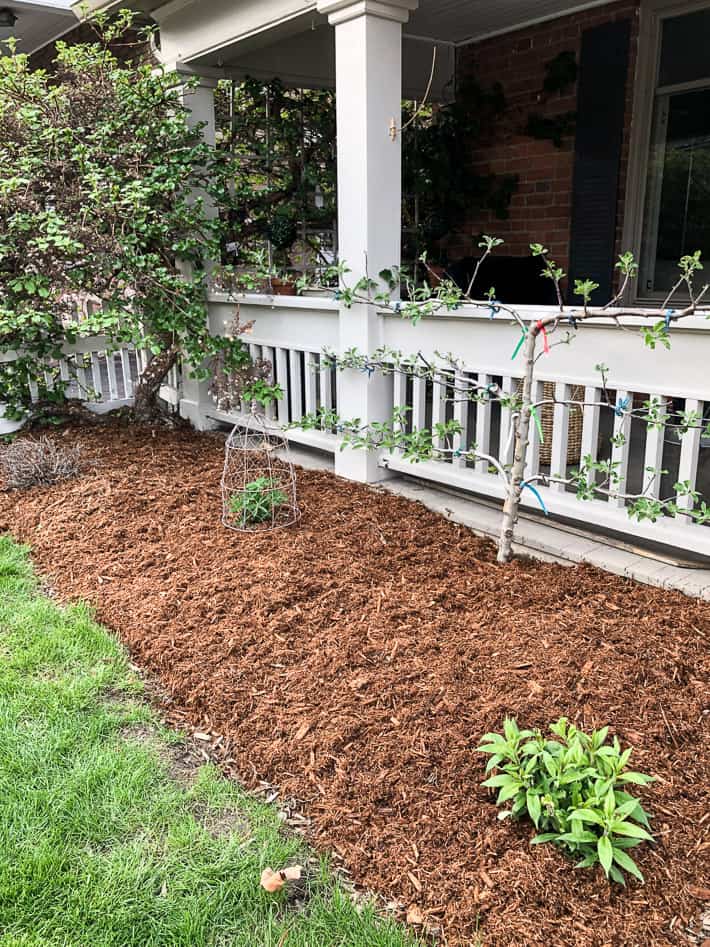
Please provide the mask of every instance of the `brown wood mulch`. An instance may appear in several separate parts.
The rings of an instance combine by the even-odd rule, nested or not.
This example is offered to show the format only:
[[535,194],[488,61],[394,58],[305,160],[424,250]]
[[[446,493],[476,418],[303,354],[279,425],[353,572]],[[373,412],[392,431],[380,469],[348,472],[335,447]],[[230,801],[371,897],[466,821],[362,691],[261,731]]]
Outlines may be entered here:
[[[99,619],[118,632],[139,664],[159,677],[172,696],[170,716],[182,724],[224,736],[223,747],[247,785],[266,779],[297,799],[313,822],[313,843],[340,856],[356,881],[411,909],[414,905],[455,944],[517,945],[654,945],[691,943],[685,928],[700,916],[710,882],[710,660],[710,606],[675,593],[655,590],[593,570],[522,561],[500,568],[491,545],[415,503],[317,472],[300,471],[301,527],[261,536],[236,534],[220,527],[219,488],[223,446],[217,437],[136,429],[67,431],[67,441],[81,440],[95,465],[81,479],[48,489],[0,495],[0,527],[31,544],[35,561],[64,598],[82,597],[96,604]],[[552,846],[530,847],[531,827],[497,822],[494,801],[481,785],[485,760],[473,751],[482,732],[500,726],[504,715],[515,715],[522,725],[544,727],[564,714],[588,728],[609,724],[625,745],[633,744],[635,767],[660,778],[643,793],[658,843],[636,849],[647,884],[608,888],[599,871],[578,871]]]

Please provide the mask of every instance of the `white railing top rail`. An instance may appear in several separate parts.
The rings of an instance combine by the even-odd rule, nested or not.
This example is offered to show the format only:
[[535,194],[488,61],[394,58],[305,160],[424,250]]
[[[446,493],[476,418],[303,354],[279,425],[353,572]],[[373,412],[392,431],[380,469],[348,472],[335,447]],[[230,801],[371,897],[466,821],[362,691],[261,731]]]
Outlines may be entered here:
[[[479,305],[465,303],[456,309],[448,310],[443,308],[432,314],[422,314],[421,323],[439,322],[445,320],[485,321],[505,325],[513,325],[514,319],[504,310],[498,312],[491,320],[491,308],[485,300]],[[607,310],[609,316],[589,318],[578,326],[578,330],[589,327],[615,327],[614,321],[609,318],[614,316],[621,326],[635,329],[650,325],[654,319],[646,315],[635,315],[629,307],[621,308],[617,307]],[[530,305],[515,305],[507,307],[516,312],[521,319],[526,322],[559,314],[563,328],[568,319],[582,312],[582,306],[567,305],[562,312],[558,306]],[[675,323],[672,328],[672,334],[681,331],[697,331],[710,332],[710,319],[703,315],[691,315]],[[389,309],[380,309],[378,314],[388,319],[401,320],[402,316]],[[662,320],[664,314],[658,309],[658,321]]]
[[274,309],[315,310],[322,310],[337,313],[339,309],[339,303],[331,295],[308,295],[300,296],[274,295],[266,293],[234,293],[211,291],[207,294],[208,303],[247,306],[255,306]]
[[[131,343],[117,343],[110,341],[106,336],[79,336],[74,343],[64,343],[61,348],[64,356],[76,354],[110,351],[118,352],[122,350],[134,350],[135,346]],[[20,354],[15,350],[7,350],[0,353],[0,363],[16,361]]]

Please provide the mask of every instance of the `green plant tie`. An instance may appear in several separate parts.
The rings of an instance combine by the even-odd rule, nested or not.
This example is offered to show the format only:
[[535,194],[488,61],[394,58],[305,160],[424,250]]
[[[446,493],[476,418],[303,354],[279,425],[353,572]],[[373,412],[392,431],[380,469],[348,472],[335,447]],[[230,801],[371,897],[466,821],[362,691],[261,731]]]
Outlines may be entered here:
[[530,414],[534,421],[538,432],[540,443],[544,444],[545,440],[542,426],[539,415],[535,406],[531,404],[530,409]]
[[526,327],[522,332],[521,336],[513,353],[510,360],[515,360],[521,349],[526,339],[528,331]]

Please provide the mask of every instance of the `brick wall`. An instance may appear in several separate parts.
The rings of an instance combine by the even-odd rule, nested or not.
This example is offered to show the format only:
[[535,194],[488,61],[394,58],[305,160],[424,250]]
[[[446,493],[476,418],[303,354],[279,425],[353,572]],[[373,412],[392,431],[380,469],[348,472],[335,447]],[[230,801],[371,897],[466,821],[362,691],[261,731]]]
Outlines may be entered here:
[[537,140],[522,133],[531,112],[550,117],[576,110],[576,86],[548,98],[542,92],[546,64],[562,52],[575,51],[578,63],[583,30],[611,21],[630,18],[632,22],[632,36],[626,98],[626,118],[618,201],[617,242],[621,240],[621,233],[638,28],[638,0],[623,0],[603,7],[585,11],[470,45],[460,50],[458,67],[461,79],[471,75],[485,87],[497,81],[503,85],[507,105],[505,114],[498,122],[490,141],[478,141],[468,159],[476,173],[519,174],[519,186],[512,199],[509,219],[502,221],[487,211],[470,220],[457,236],[449,241],[449,254],[452,259],[479,253],[475,246],[480,233],[489,233],[503,238],[506,242],[499,252],[515,256],[528,256],[530,242],[542,242],[550,248],[552,257],[566,268],[568,261],[574,153],[574,134],[566,137],[560,149],[548,140]]

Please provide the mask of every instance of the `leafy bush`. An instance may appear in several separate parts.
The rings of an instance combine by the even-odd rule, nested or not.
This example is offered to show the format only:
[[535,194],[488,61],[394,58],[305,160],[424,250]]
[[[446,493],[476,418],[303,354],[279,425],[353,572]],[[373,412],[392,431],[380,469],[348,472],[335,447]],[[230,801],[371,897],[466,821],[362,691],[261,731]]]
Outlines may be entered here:
[[499,814],[499,818],[528,816],[541,833],[532,840],[533,844],[552,842],[561,846],[572,856],[582,856],[576,867],[590,867],[599,862],[608,878],[624,884],[623,870],[643,881],[643,876],[627,851],[645,840],[652,841],[647,816],[637,799],[621,788],[627,784],[647,785],[654,778],[627,769],[632,749],[622,751],[617,737],[611,744],[606,742],[609,728],[605,727],[588,735],[562,718],[549,728],[557,739],[548,739],[538,730],[520,730],[514,718],[504,720],[504,734],[488,733],[483,736],[478,751],[491,755],[485,771],[498,770],[482,785],[499,789],[497,805],[512,801],[512,807]]
[[39,485],[48,486],[79,476],[82,466],[82,455],[80,446],[66,447],[59,444],[44,435],[38,439],[19,438],[0,450],[0,470],[6,489],[27,489]]
[[[78,336],[103,335],[111,347],[130,342],[153,353],[135,388],[135,415],[150,419],[158,410],[157,398],[162,380],[182,354],[196,376],[207,378],[205,361],[219,354],[231,370],[249,365],[249,352],[239,339],[210,334],[207,323],[205,259],[219,260],[238,168],[226,153],[211,148],[193,114],[197,81],[148,63],[120,63],[110,49],[134,23],[133,13],[122,11],[113,22],[98,18],[96,42],[70,44],[58,40],[52,70],[33,69],[29,58],[12,41],[0,59],[0,352],[22,351],[20,359],[0,372],[0,399],[15,412],[33,414],[64,401],[70,379],[61,378],[57,365],[65,344],[72,345]],[[89,313],[76,312],[78,299],[99,298],[100,304]],[[226,208],[222,217],[211,212],[214,203]],[[28,381],[35,382],[38,398],[32,401]]]
[[237,521],[244,523],[262,523],[274,517],[279,507],[285,505],[288,501],[286,494],[271,480],[266,477],[260,477],[245,486],[244,490],[233,494],[230,498],[229,509]]

